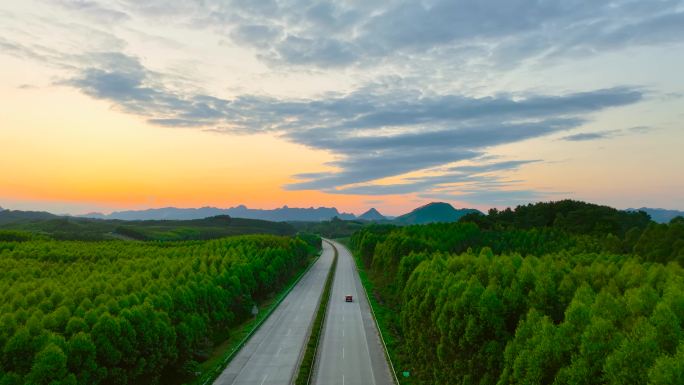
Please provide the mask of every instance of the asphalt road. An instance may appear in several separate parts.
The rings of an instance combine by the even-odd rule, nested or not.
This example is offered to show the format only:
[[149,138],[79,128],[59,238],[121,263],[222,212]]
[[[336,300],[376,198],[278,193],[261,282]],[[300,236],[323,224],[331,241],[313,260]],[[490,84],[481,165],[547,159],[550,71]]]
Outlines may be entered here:
[[[352,257],[347,248],[339,243],[333,242],[338,251],[338,259],[334,282],[322,339],[319,346],[317,364],[314,373],[314,383],[322,385],[389,385],[393,384],[389,366],[386,360],[377,329],[373,320],[368,302]],[[345,302],[344,296],[352,294],[354,302]]]
[[262,326],[252,337],[213,384],[223,385],[286,385],[290,383],[298,368],[299,361],[317,305],[320,299],[327,275],[332,263],[334,253],[332,247],[324,241],[322,255]]

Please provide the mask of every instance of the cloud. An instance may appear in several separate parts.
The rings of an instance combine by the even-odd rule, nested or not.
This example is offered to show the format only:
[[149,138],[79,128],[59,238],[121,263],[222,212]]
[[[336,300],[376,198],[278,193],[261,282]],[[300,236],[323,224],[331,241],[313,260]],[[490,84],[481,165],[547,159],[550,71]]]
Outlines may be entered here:
[[569,141],[589,141],[599,139],[604,139],[614,135],[614,131],[607,131],[605,132],[582,133],[570,135],[562,138],[562,140]]
[[681,42],[680,36],[684,33],[684,10],[681,0],[640,1],[626,0],[605,1],[585,0],[565,1],[507,0],[362,1],[358,2],[283,0],[206,0],[201,2],[152,0],[145,1],[121,0],[116,3],[117,8],[91,0],[61,1],[63,6],[96,16],[103,20],[114,21],[135,15],[149,22],[161,22],[187,28],[208,30],[222,37],[227,36],[236,44],[256,50],[256,56],[275,68],[281,69],[283,65],[324,69],[345,67],[382,68],[407,62],[415,69],[419,61],[427,63],[422,70],[429,72],[438,66],[454,64],[476,66],[513,66],[523,64],[529,59],[595,55],[638,45],[648,46]]
[[512,160],[506,161],[486,164],[470,165],[460,166],[454,167],[449,170],[456,171],[464,173],[475,174],[487,173],[492,172],[497,172],[505,170],[517,170],[522,166],[528,164],[541,162],[541,160]]
[[630,128],[597,132],[581,133],[574,134],[566,136],[561,138],[561,140],[578,142],[583,141],[588,141],[606,139],[618,136],[621,136],[631,134],[642,134],[647,133],[652,131],[654,129],[652,127],[642,126],[638,126]]
[[[498,65],[509,65],[527,58],[581,54],[593,54],[635,45],[648,45],[680,41],[678,37],[684,32],[684,14],[681,1],[675,0],[640,2],[621,0],[606,2],[583,0],[568,2],[542,2],[533,0],[435,0],[430,2],[400,1],[339,2],[327,1],[313,3],[296,1],[235,1],[231,2],[209,1],[202,7],[193,8],[184,2],[169,4],[165,13],[185,11],[192,23],[224,32],[227,24],[236,25],[230,34],[236,43],[261,49],[260,57],[274,65],[312,66],[325,68],[354,65],[373,66],[392,58],[415,57],[436,59],[446,53],[440,60],[452,62],[457,59],[468,60],[475,52],[484,60],[496,60]],[[159,10],[160,6],[149,5],[145,7]]]
[[[217,131],[248,134],[270,132],[309,147],[329,151],[338,156],[331,164],[337,171],[326,174],[302,174],[297,176],[300,180],[284,187],[291,190],[313,189],[331,192],[376,195],[380,193],[418,191],[438,182],[434,180],[412,181],[411,185],[348,187],[352,185],[434,168],[481,157],[492,147],[570,130],[582,126],[593,113],[609,108],[633,104],[643,99],[643,93],[638,89],[623,87],[557,95],[516,94],[477,98],[454,94],[426,94],[413,90],[366,87],[347,94],[327,94],[318,99],[287,99],[243,94],[233,99],[222,99],[199,92],[174,89],[167,85],[174,82],[163,75],[149,70],[136,58],[118,53],[91,54],[91,64],[65,83],[95,98],[108,100],[121,110],[142,116],[151,123],[164,126],[195,127]],[[463,173],[475,174],[519,167],[532,161],[510,161],[476,166],[463,166],[451,170],[459,174],[444,174],[450,178],[463,178]]]
[[560,195],[560,193],[539,191],[526,189],[482,189],[478,190],[445,192],[431,192],[419,194],[419,197],[424,199],[467,202],[471,204],[479,205],[500,206],[511,206],[524,204],[546,200]]
[[245,45],[250,45],[259,48],[268,48],[269,42],[279,38],[282,32],[281,29],[275,26],[262,25],[258,24],[249,24],[245,25],[241,25],[235,28],[231,33],[232,40]]
[[[506,179],[503,173],[516,170],[523,165],[538,162],[538,160],[513,160],[493,163],[461,166],[449,168],[447,171],[432,175],[417,177],[404,177],[402,183],[384,184],[369,184],[338,188],[330,187],[329,179],[315,174],[308,177],[315,180],[314,185],[318,188],[323,188],[325,192],[336,194],[371,195],[391,195],[417,193],[428,191],[442,190],[451,185],[459,184],[460,188],[496,188],[508,186],[515,182]],[[492,173],[496,171],[496,175],[482,175]],[[475,160],[482,160],[481,156]],[[297,184],[296,188],[302,187]]]
[[99,2],[87,0],[52,0],[48,3],[60,6],[68,10],[80,13],[81,14],[93,19],[98,22],[110,24],[117,23],[130,19],[130,16],[125,12],[104,6]]

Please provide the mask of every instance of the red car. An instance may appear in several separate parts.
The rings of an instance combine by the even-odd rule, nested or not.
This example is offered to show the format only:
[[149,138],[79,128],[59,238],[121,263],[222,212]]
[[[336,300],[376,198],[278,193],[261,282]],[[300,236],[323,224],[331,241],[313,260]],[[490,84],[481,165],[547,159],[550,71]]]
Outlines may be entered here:
[[352,295],[346,295],[345,298],[345,302],[353,302],[353,298]]

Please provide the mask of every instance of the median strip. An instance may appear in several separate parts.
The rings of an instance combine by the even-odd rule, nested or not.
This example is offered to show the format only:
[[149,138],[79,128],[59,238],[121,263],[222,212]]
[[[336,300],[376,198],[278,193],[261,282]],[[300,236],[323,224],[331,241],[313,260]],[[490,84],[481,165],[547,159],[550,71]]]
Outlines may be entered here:
[[311,330],[304,355],[301,362],[297,376],[296,375],[295,385],[306,385],[310,384],[320,339],[324,325],[327,307],[330,299],[337,262],[338,254],[338,250],[333,244],[329,242],[334,251],[334,256],[331,268],[328,274],[322,295],[318,307],[317,313],[313,324]]

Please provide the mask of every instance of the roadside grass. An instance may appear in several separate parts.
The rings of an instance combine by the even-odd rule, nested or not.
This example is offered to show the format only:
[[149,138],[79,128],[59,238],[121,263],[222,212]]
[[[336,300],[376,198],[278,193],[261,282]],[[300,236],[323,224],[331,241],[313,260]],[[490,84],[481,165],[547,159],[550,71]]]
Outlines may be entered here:
[[317,312],[306,347],[304,355],[300,364],[299,370],[295,381],[295,385],[306,385],[310,383],[316,358],[317,351],[327,311],[327,307],[331,296],[332,287],[337,263],[338,251],[336,247],[331,244],[334,250],[334,256],[331,268],[328,274]]
[[248,340],[271,314],[303,276],[319,258],[321,254],[311,258],[308,264],[301,273],[291,279],[282,291],[275,296],[259,304],[259,312],[256,317],[243,323],[236,327],[231,329],[230,337],[214,348],[209,358],[198,365],[200,375],[193,379],[188,379],[187,382],[180,382],[191,385],[202,385],[211,383],[218,377]]

